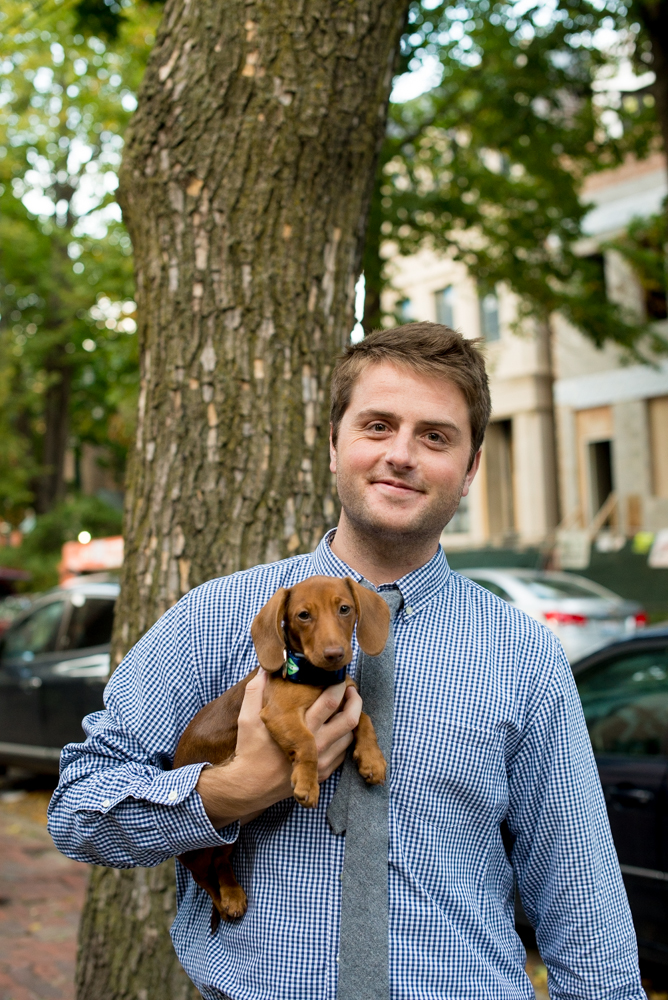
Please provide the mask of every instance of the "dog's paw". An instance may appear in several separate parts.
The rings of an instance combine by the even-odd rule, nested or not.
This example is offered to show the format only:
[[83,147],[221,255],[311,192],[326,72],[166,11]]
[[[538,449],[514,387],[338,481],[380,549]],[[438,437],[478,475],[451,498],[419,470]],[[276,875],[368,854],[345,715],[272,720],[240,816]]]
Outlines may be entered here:
[[320,791],[318,783],[313,784],[305,782],[295,785],[293,794],[296,801],[304,808],[316,808],[318,804]]
[[379,749],[374,748],[369,750],[361,751],[355,750],[353,757],[357,764],[359,773],[367,784],[381,784],[385,782],[387,769],[387,764],[384,757]]
[[314,808],[318,805],[320,790],[317,778],[317,767],[300,762],[293,766],[292,775],[293,794],[296,801],[305,808]]
[[222,918],[227,921],[232,921],[241,918],[245,913],[247,909],[247,897],[245,891],[239,886],[234,887],[225,887],[221,888],[220,902],[215,905]]

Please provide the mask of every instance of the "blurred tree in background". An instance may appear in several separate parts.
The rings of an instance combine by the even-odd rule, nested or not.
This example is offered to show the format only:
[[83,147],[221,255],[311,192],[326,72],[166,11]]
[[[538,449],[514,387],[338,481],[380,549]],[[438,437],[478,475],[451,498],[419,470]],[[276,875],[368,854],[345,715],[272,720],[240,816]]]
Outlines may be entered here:
[[[136,104],[134,93],[140,81],[161,9],[137,3],[120,15],[104,5],[102,21],[95,11],[47,2],[36,10],[23,0],[10,0],[2,6],[0,82],[0,517],[7,529],[20,523],[31,506],[40,515],[62,507],[55,519],[82,530],[71,506],[80,486],[80,460],[84,444],[101,447],[112,476],[121,484],[127,449],[134,436],[138,360],[131,247],[115,199],[124,128]],[[97,503],[95,518],[86,499],[77,509],[87,511],[102,535],[121,526],[118,512]],[[2,562],[31,562],[28,551],[21,555],[4,549]],[[62,544],[59,532],[34,537]]]
[[[455,5],[414,2],[409,13],[410,29],[404,41],[405,68],[431,72],[434,85],[417,98],[392,105],[390,124],[381,162],[364,263],[367,285],[366,329],[379,324],[383,269],[380,246],[389,239],[402,255],[426,245],[468,265],[483,291],[502,281],[520,296],[520,312],[545,320],[558,309],[599,346],[609,339],[635,351],[644,333],[646,346],[665,348],[652,331],[624,316],[606,297],[599,262],[577,255],[577,244],[588,207],[578,199],[586,175],[618,165],[630,154],[641,158],[660,148],[668,72],[664,57],[668,36],[666,0],[645,4],[592,4],[584,0],[560,0],[554,3],[509,4],[464,0]],[[624,93],[625,78],[639,90]]]

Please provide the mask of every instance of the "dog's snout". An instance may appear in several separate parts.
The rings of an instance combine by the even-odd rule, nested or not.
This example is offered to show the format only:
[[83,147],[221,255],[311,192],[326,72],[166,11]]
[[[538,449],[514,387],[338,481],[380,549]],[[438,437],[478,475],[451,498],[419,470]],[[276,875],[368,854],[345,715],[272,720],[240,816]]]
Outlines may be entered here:
[[343,646],[329,646],[324,649],[323,652],[325,659],[329,662],[334,663],[342,659],[344,652]]

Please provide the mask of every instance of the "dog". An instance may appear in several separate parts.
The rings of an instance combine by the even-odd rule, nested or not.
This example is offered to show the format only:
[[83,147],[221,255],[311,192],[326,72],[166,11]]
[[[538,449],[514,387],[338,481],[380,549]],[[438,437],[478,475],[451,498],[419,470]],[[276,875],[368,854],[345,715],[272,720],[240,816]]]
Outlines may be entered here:
[[[345,680],[347,686],[357,686],[346,670],[352,659],[352,634],[356,625],[359,647],[370,656],[380,655],[388,639],[390,616],[388,605],[378,594],[361,586],[351,578],[313,576],[290,588],[279,588],[251,623],[251,634],[260,666],[269,674],[260,718],[292,764],[293,797],[303,808],[316,808],[319,798],[316,740],[305,724],[305,714],[325,687]],[[221,764],[234,756],[237,739],[237,721],[247,683],[257,674],[257,668],[197,713],[183,733],[176,750],[173,767],[202,762]],[[215,932],[220,920],[236,920],[247,910],[247,896],[235,877],[230,860],[234,845],[194,850],[178,856],[212,900],[211,932]],[[386,776],[386,762],[379,748],[371,719],[363,711],[354,733],[355,746],[353,756],[362,777],[368,784],[382,784]]]

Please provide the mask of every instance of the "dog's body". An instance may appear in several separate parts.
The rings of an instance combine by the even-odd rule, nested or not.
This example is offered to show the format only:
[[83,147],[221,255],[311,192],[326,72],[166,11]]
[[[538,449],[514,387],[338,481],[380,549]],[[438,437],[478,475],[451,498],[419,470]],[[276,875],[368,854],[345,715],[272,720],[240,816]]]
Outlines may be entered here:
[[[352,634],[356,623],[359,646],[370,655],[380,655],[386,643],[390,619],[388,606],[379,595],[360,586],[350,578],[311,577],[290,589],[280,588],[252,621],[251,632],[260,665],[269,673],[261,716],[266,727],[292,763],[292,782],[295,800],[308,809],[317,807],[319,797],[317,744],[305,721],[306,712],[328,684],[344,680],[348,686],[356,683],[344,671],[352,658]],[[177,746],[173,767],[202,762],[220,765],[235,755],[237,739],[237,721],[247,683],[257,674],[257,668],[204,708],[190,722]],[[212,931],[221,919],[236,919],[244,914],[248,902],[231,869],[232,846],[200,849],[181,855],[179,859],[191,871],[196,882],[209,893],[213,902]],[[363,778],[371,785],[385,781],[386,763],[379,748],[371,720],[363,711],[355,732],[354,759]]]

